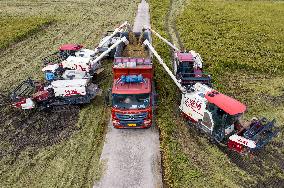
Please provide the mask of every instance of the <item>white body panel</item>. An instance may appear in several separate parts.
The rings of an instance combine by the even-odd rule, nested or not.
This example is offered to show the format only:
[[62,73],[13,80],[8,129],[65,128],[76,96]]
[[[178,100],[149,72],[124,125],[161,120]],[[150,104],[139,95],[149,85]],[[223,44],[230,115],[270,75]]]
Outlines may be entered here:
[[33,102],[31,98],[27,98],[26,101],[26,103],[22,104],[21,103],[21,108],[24,109],[31,109],[35,107],[35,103]]
[[194,91],[201,93],[203,93],[205,96],[208,92],[212,92],[214,90],[206,85],[200,83],[196,83],[193,87]]
[[241,144],[250,148],[254,148],[256,147],[256,143],[253,141],[245,138],[241,136],[239,136],[235,134],[231,136],[230,135],[229,140],[230,140],[235,142]]
[[204,115],[204,113],[206,106],[206,99],[198,95],[198,92],[194,92],[190,93],[186,93],[182,95],[182,99],[180,107],[181,111],[185,114],[190,117],[195,121],[202,120]]
[[213,90],[207,86],[200,83],[196,83],[193,87],[193,92],[187,93],[182,94],[182,98],[180,106],[180,110],[191,118],[196,121],[201,120],[203,120],[205,109],[206,109],[207,101],[205,97],[205,95],[209,92]]
[[73,70],[67,70],[63,73],[62,77],[66,80],[75,79],[81,79],[85,78],[88,79],[90,77],[89,74],[83,71]]
[[61,80],[53,81],[51,84],[51,85],[54,90],[55,96],[58,97],[58,96],[62,97],[66,97],[76,95],[86,95],[86,88],[88,81],[87,79],[77,79],[73,80]]
[[43,72],[48,71],[56,72],[54,71],[59,68],[59,65],[58,64],[54,64],[52,65],[48,65],[42,69]]
[[64,68],[69,68],[73,70],[85,71],[89,72],[90,68],[90,64],[91,58],[89,57],[90,58],[84,57],[86,58],[82,57],[69,56],[66,60],[62,62],[63,69]]
[[63,87],[61,88],[52,88],[54,89],[54,93],[56,97],[65,97],[77,95],[86,95],[86,87]]
[[192,55],[194,59],[194,68],[202,68],[202,62],[203,62],[199,53],[194,52],[196,51],[191,50],[190,52]]
[[75,80],[59,80],[53,81],[51,84],[53,89],[54,88],[70,87],[85,87],[87,85],[88,81],[87,79],[77,79]]
[[75,52],[75,56],[77,57],[90,58],[94,55],[95,55],[95,51],[94,50],[86,49],[82,49],[79,51]]

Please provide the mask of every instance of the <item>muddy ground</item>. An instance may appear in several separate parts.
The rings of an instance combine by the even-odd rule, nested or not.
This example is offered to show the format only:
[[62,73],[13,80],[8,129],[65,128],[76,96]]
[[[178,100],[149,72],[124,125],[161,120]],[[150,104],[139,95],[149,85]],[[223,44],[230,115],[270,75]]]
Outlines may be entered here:
[[22,152],[28,149],[31,155],[35,154],[38,149],[53,145],[65,140],[70,137],[74,131],[78,130],[78,127],[75,126],[78,120],[79,110],[80,112],[80,107],[76,106],[70,106],[55,110],[51,109],[41,110],[43,111],[37,111],[37,109],[26,111],[19,109],[14,108],[9,105],[9,101],[2,96],[0,100],[2,104],[5,103],[7,104],[0,107],[0,125],[1,123],[0,130],[1,144],[4,148],[1,147],[0,156],[0,160],[2,160],[4,156],[11,156],[9,163],[13,163]]

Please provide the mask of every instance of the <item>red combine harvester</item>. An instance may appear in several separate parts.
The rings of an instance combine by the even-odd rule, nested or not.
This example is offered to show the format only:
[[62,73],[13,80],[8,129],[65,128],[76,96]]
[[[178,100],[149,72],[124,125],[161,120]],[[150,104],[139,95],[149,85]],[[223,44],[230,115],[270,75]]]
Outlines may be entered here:
[[183,115],[190,123],[190,125],[195,125],[196,128],[200,129],[216,141],[217,143],[224,144],[230,149],[242,154],[246,154],[253,153],[261,149],[271,140],[278,135],[280,129],[275,126],[275,120],[269,122],[266,118],[254,119],[250,122],[243,123],[241,118],[246,110],[246,106],[240,102],[213,89],[204,84],[198,82],[189,89],[181,84],[179,81],[170,70],[152,46],[148,44],[149,49],[152,52],[180,90],[182,94],[182,99],[179,107]]
[[141,32],[125,32],[121,33],[121,37],[126,37],[130,42],[127,46],[123,43],[117,46],[113,66],[113,71],[114,79],[111,92],[112,108],[112,120],[114,128],[147,128],[152,125],[155,106],[156,96],[153,80],[153,65],[151,61],[151,54],[147,46],[143,45],[142,41],[151,41],[151,36],[149,30]]

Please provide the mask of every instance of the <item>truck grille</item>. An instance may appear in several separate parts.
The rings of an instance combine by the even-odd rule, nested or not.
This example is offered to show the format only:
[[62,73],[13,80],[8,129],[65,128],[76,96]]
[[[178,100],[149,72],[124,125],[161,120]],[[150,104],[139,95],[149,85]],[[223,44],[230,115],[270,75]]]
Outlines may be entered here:
[[144,120],[147,116],[147,112],[142,112],[144,113],[134,114],[128,114],[116,113],[116,115],[119,120],[126,121],[140,120]]

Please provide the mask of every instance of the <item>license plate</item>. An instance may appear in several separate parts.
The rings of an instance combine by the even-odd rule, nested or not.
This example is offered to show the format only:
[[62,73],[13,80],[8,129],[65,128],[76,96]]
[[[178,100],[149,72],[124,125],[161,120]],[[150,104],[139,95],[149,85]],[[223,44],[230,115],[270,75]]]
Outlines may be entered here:
[[135,124],[128,124],[129,127],[135,127],[137,125]]

